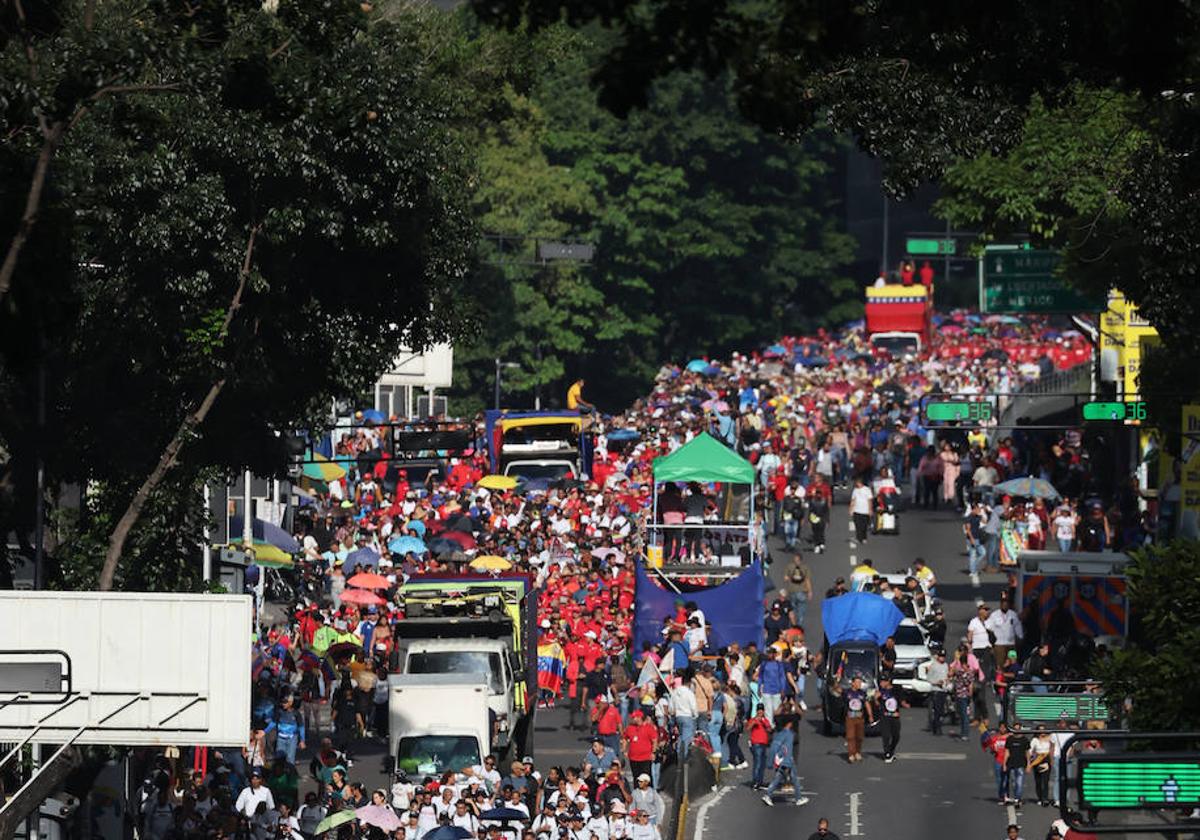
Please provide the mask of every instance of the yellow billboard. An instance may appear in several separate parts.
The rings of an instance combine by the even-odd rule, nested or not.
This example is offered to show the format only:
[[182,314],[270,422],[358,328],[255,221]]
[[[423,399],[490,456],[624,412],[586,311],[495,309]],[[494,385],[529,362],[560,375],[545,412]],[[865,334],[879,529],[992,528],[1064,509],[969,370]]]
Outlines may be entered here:
[[1140,400],[1140,387],[1139,378],[1144,354],[1148,346],[1157,342],[1158,336],[1157,330],[1139,313],[1137,307],[1131,303],[1126,302],[1124,309],[1123,347],[1121,355],[1123,374],[1123,396],[1125,400]]

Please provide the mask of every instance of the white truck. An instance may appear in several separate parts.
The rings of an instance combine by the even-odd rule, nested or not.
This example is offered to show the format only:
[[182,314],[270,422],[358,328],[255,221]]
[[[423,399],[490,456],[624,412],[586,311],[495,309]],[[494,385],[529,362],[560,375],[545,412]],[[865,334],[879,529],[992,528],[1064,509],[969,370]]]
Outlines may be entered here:
[[389,677],[389,762],[395,771],[414,777],[436,776],[448,770],[458,771],[464,767],[479,765],[490,750],[489,686],[478,674],[444,673],[440,674],[394,674]]
[[488,685],[488,705],[494,717],[496,732],[493,747],[500,751],[506,750],[511,740],[512,727],[517,718],[514,683],[516,679],[511,647],[505,640],[482,638],[431,638],[408,640],[403,652],[401,672],[411,675],[447,674],[469,674]]

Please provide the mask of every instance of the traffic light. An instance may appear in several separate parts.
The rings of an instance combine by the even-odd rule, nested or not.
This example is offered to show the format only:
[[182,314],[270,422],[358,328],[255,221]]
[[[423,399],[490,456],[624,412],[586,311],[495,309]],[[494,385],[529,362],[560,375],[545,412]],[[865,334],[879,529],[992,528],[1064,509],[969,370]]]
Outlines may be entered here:
[[945,402],[931,402],[924,405],[925,420],[931,421],[957,422],[957,421],[980,422],[991,420],[993,414],[991,402],[965,401],[947,401]]

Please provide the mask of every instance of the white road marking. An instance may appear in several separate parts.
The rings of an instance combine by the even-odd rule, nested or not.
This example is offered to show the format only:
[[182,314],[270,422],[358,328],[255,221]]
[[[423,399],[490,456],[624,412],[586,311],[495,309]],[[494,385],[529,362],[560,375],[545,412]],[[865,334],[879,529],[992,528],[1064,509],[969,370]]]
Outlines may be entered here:
[[704,837],[709,809],[716,804],[725,794],[734,789],[731,785],[720,789],[706,802],[696,811],[696,828],[695,837],[700,840]]
[[947,761],[959,761],[966,760],[966,755],[962,753],[938,752],[917,753],[905,752],[898,752],[896,755],[898,759],[905,760],[924,760]]
[[858,565],[856,554],[851,553],[849,556],[849,564],[853,567]]
[[849,794],[849,828],[847,834],[849,836],[861,836],[860,825],[860,818],[861,792],[854,792]]
[[1006,825],[1017,823],[1017,815],[1015,806],[1011,804],[1006,806],[1007,818],[1008,821]]

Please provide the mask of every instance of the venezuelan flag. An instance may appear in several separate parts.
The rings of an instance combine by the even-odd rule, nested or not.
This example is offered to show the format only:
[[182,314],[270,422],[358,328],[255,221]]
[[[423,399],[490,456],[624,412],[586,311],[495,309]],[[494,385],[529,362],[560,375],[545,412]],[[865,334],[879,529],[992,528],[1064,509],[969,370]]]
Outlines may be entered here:
[[560,692],[566,669],[566,656],[561,646],[556,642],[539,644],[537,650],[537,679],[539,692],[546,692],[553,696],[557,696]]

